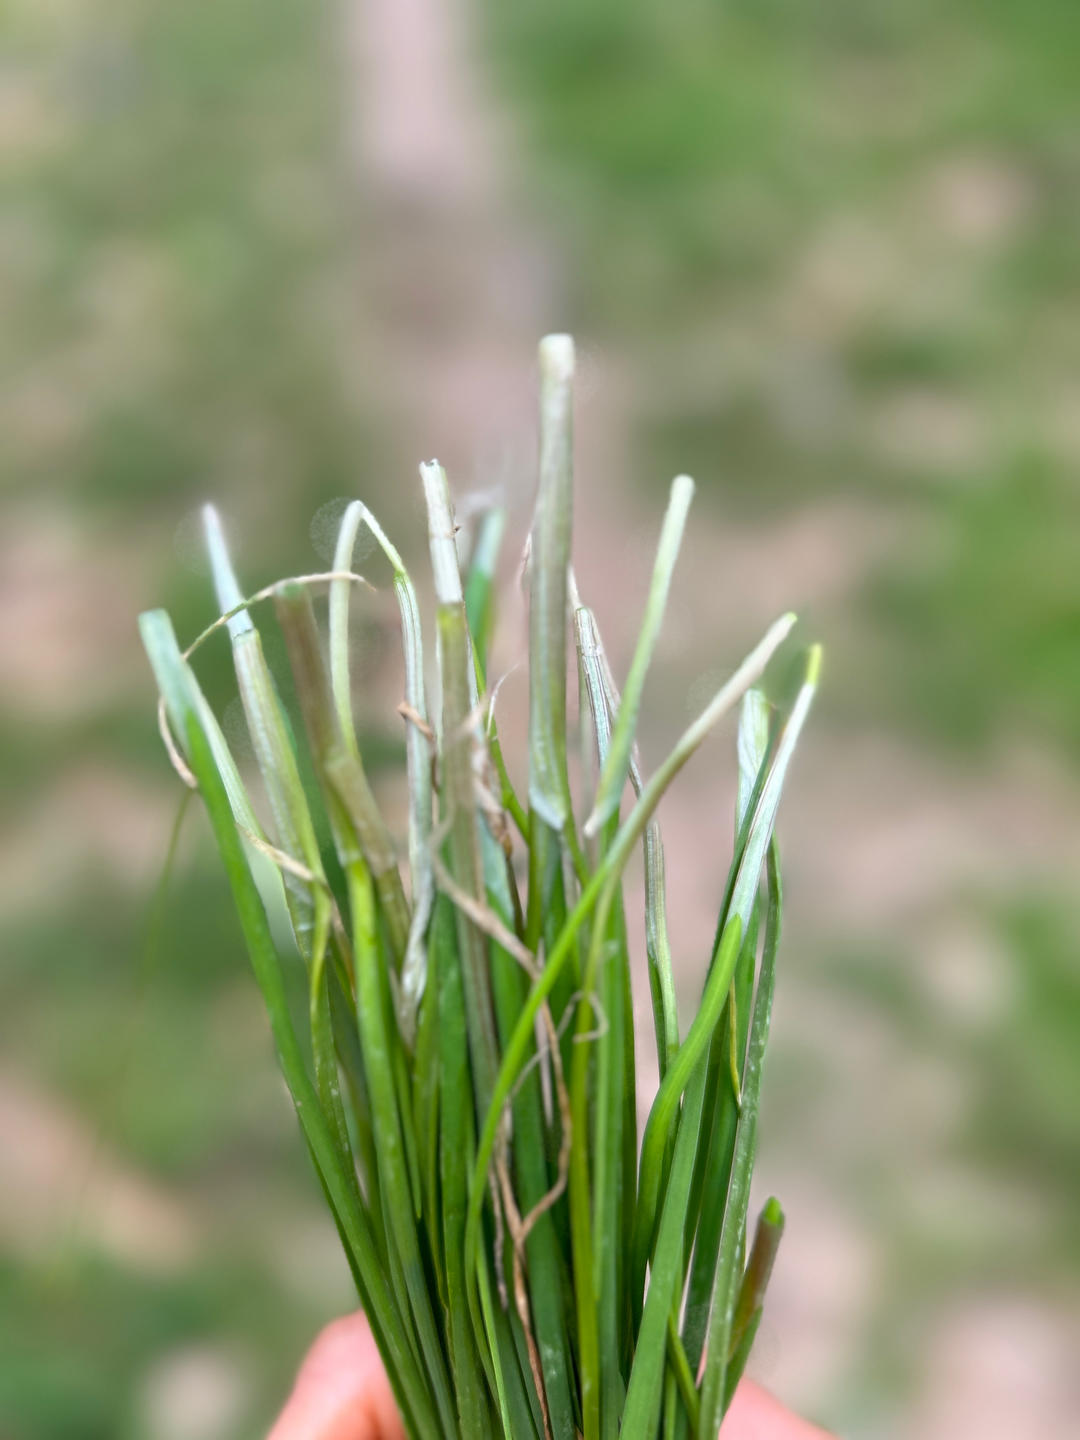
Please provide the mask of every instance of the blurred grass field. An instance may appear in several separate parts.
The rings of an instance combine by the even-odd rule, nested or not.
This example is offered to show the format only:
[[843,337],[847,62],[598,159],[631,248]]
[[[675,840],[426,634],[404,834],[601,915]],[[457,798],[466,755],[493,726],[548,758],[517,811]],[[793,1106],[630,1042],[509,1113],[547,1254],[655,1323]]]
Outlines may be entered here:
[[[1080,682],[1080,285],[1080,10],[1053,0],[823,5],[533,1],[484,8],[477,30],[514,144],[513,195],[558,253],[566,288],[556,317],[622,377],[627,472],[611,477],[654,515],[676,469],[696,476],[701,575],[649,723],[668,725],[700,668],[719,660],[705,619],[739,580],[738,547],[760,557],[767,608],[778,585],[826,636],[827,684],[791,807],[792,901],[761,1161],[788,1201],[793,1259],[764,1339],[762,1376],[850,1436],[1064,1435],[1080,1402],[1068,1357],[1080,1327],[1078,1215]],[[312,514],[336,496],[359,493],[419,545],[402,478],[380,468],[403,438],[388,435],[378,373],[355,360],[354,337],[395,322],[358,283],[381,199],[357,172],[343,134],[353,75],[334,12],[291,0],[15,0],[0,14],[0,460],[7,478],[0,548],[0,955],[0,1432],[14,1440],[247,1440],[261,1435],[306,1339],[350,1294],[291,1120],[225,894],[193,809],[155,932],[153,894],[178,796],[159,749],[134,614],[164,603],[189,637],[213,614],[187,518],[211,494],[238,520],[236,555],[252,585],[320,562],[308,538]],[[363,708],[393,786],[397,739],[392,694]],[[230,692],[226,653],[208,647],[202,675],[223,707]]]

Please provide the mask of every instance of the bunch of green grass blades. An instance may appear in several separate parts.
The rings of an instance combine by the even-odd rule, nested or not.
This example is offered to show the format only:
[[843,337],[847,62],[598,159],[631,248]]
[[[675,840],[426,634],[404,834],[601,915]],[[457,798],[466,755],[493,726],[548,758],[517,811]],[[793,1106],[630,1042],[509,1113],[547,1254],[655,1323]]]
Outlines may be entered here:
[[[817,681],[818,649],[810,649],[792,704],[780,715],[753,686],[795,621],[783,616],[708,703],[651,779],[641,776],[634,743],[638,714],[694,486],[685,476],[673,483],[635,652],[620,699],[590,610],[579,603],[570,562],[572,340],[558,334],[541,341],[539,489],[527,563],[530,621],[528,790],[518,795],[500,750],[486,672],[501,514],[481,520],[463,579],[446,476],[436,461],[422,466],[436,601],[437,705],[428,700],[418,597],[398,553],[360,501],[345,510],[332,572],[283,581],[245,600],[234,576],[216,515],[206,510],[207,539],[222,617],[199,639],[225,625],[274,832],[262,828],[230,751],[164,611],[142,615],[141,632],[161,690],[163,730],[175,767],[204,797],[296,1112],[410,1436],[420,1440],[499,1436],[525,1440],[714,1439],[752,1344],[784,1217],[769,1199],[747,1254],[746,1217],[782,903],[773,828],[783,779]],[[724,714],[740,702],[736,835],[702,999],[688,1030],[680,1036],[665,916],[663,847],[654,814],[665,789]],[[348,631],[354,543],[366,526],[392,569],[404,643],[409,885],[366,777],[353,723]],[[646,945],[661,1082],[638,1148],[633,1011],[622,875],[640,841],[644,853]],[[572,634],[591,796],[575,803],[567,770],[567,667]],[[289,656],[298,727],[266,665],[251,611],[270,600]],[[317,582],[329,585],[328,664],[310,598]],[[289,994],[302,965],[309,1007],[304,1038]]]

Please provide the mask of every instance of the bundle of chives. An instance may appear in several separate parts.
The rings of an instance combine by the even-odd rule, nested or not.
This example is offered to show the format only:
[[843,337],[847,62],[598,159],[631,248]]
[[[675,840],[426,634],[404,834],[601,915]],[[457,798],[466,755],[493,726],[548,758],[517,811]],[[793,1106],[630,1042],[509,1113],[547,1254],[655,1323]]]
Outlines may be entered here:
[[[485,516],[463,577],[447,478],[437,462],[421,465],[434,581],[438,709],[428,705],[420,605],[401,557],[362,502],[346,509],[331,573],[293,578],[245,599],[212,508],[204,517],[221,618],[183,653],[164,611],[144,613],[140,630],[161,691],[162,730],[176,769],[204,798],[298,1118],[410,1436],[422,1440],[501,1435],[510,1440],[714,1440],[753,1341],[784,1218],[770,1198],[747,1250],[749,1188],[780,927],[781,891],[774,827],[783,780],[816,685],[820,652],[811,647],[795,702],[781,715],[755,686],[795,621],[782,616],[718,691],[651,778],[641,775],[635,743],[638,715],[694,488],[685,475],[674,480],[633,660],[619,697],[592,611],[579,602],[571,568],[573,342],[564,335],[541,341],[539,490],[529,548],[530,716],[527,790],[515,789],[501,752],[486,680],[501,513]],[[700,1005],[684,1035],[679,1030],[666,920],[663,844],[655,814],[664,791],[723,715],[740,703],[735,841]],[[349,623],[353,548],[362,527],[369,530],[392,569],[404,646],[409,885],[366,776],[352,717]],[[621,878],[640,841],[646,876],[645,935],[661,1083],[638,1147],[630,961]],[[224,736],[197,683],[189,657],[207,633],[226,626],[273,832],[262,828]],[[252,611],[271,601],[288,650],[299,735],[268,668]],[[567,762],[567,670],[574,643],[590,796],[574,797]],[[302,964],[309,1005],[301,1028],[288,1001],[288,968]],[[310,598],[315,581],[330,585],[326,654]]]

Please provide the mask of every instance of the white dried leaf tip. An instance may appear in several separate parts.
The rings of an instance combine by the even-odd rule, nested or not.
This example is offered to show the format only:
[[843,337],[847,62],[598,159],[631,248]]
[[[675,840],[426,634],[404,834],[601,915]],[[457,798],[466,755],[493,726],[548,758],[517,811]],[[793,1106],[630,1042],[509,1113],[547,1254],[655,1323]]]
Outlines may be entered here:
[[568,334],[557,333],[546,336],[541,340],[539,348],[539,358],[541,371],[544,378],[563,383],[568,383],[572,380],[575,369],[575,349],[573,337]]

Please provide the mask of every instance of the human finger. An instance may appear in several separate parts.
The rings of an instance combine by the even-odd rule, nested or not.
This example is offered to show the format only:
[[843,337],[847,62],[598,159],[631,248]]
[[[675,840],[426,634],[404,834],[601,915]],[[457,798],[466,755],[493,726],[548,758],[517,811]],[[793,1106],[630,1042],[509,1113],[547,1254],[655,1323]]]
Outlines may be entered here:
[[826,1432],[794,1415],[764,1389],[748,1380],[743,1380],[739,1385],[720,1430],[720,1440],[832,1440]]
[[320,1334],[303,1362],[288,1400],[267,1440],[406,1440],[389,1382],[366,1319],[359,1311],[330,1323]]

